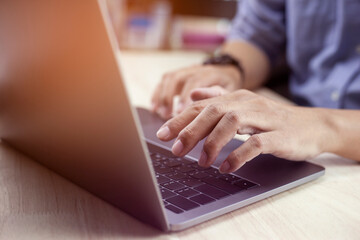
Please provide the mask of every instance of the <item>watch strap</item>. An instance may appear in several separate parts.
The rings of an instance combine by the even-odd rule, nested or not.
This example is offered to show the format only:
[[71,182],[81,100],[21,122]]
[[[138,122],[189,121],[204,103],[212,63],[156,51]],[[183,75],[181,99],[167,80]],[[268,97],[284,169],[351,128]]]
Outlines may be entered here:
[[245,72],[243,67],[240,61],[236,59],[229,54],[219,54],[221,55],[214,56],[209,58],[203,62],[203,65],[231,65],[236,67],[240,74],[243,80],[245,77]]

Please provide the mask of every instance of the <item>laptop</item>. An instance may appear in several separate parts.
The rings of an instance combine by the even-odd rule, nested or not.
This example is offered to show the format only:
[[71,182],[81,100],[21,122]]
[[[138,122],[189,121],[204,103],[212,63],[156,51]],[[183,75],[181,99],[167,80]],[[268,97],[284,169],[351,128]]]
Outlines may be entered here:
[[120,61],[116,56],[117,43],[107,13],[105,2],[100,0],[74,1],[48,0],[2,0],[0,10],[0,136],[3,141],[97,196],[140,220],[164,231],[179,231],[313,180],[324,174],[324,168],[308,162],[294,162],[268,155],[260,155],[232,174],[221,175],[217,169],[222,160],[243,142],[234,139],[225,146],[214,165],[210,168],[205,169],[198,166],[197,161],[203,142],[199,143],[191,153],[183,158],[178,158],[171,154],[170,148],[172,143],[163,143],[156,138],[156,131],[163,124],[162,120],[145,109],[138,109],[131,105],[123,78]]

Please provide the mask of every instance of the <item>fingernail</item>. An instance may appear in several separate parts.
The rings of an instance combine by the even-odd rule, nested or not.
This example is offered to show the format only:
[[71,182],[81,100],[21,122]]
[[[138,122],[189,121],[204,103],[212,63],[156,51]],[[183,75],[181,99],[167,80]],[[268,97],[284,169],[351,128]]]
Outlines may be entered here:
[[228,161],[227,161],[223,162],[223,163],[220,167],[220,169],[219,169],[221,173],[227,173],[229,171],[230,167],[230,165]]
[[172,149],[173,154],[176,155],[180,155],[184,148],[184,146],[182,142],[180,141],[182,140],[177,140],[173,146]]
[[203,151],[202,152],[200,158],[198,162],[199,165],[201,166],[205,166],[207,162],[208,157],[206,153]]
[[170,131],[169,127],[165,126],[165,127],[160,128],[156,134],[159,139],[167,139],[170,135]]

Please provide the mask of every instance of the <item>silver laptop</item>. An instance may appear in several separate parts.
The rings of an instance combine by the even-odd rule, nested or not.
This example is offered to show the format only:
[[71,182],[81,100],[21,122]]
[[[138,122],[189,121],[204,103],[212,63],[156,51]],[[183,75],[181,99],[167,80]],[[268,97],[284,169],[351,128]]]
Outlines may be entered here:
[[262,155],[253,160],[233,174],[221,175],[217,169],[222,160],[235,148],[242,143],[234,139],[224,148],[216,162],[211,168],[205,169],[199,167],[196,161],[202,146],[202,142],[185,158],[177,158],[170,153],[171,143],[162,143],[154,135],[163,121],[146,110],[134,108],[130,103],[122,76],[120,64],[116,57],[116,41],[110,25],[105,4],[99,0],[75,0],[71,1],[53,0],[2,0],[0,4],[0,136],[3,141],[87,190],[140,220],[166,231],[175,231],[184,229],[315,179],[324,174],[324,168],[307,162],[293,162],[267,155]]

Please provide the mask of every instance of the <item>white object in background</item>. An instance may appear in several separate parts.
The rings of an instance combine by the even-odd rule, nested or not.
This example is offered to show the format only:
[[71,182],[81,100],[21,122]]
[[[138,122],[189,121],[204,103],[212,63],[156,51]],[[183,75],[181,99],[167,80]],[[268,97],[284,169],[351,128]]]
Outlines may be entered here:
[[171,6],[168,1],[160,1],[155,4],[153,8],[152,15],[153,23],[151,29],[151,33],[152,39],[151,39],[153,47],[158,49],[163,47],[165,44],[166,37],[166,33],[168,28],[171,15]]
[[169,25],[169,21],[171,16],[171,5],[166,1],[157,1],[153,6],[152,11],[148,14],[135,14],[129,17],[127,25],[127,47],[131,48],[140,49],[159,49],[165,46],[166,35],[167,29]]
[[153,46],[151,39],[151,28],[152,22],[149,16],[145,15],[132,15],[128,20],[126,38],[127,36],[127,47],[137,49],[143,49],[152,48]]

